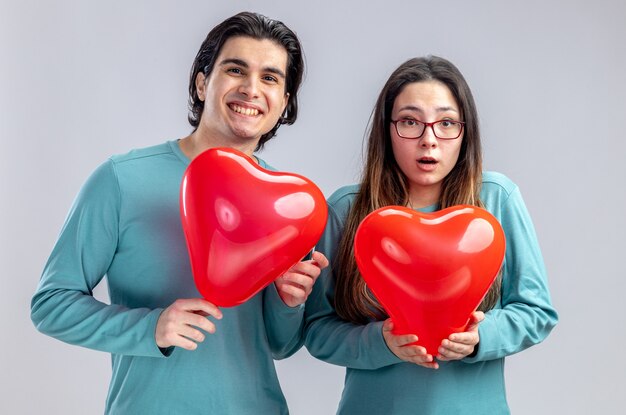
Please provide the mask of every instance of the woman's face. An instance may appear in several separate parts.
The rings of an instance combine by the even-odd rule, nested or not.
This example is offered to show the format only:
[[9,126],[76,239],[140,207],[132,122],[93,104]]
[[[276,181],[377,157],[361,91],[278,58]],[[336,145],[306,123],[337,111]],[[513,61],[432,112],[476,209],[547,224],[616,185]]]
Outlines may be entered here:
[[[395,125],[390,123],[390,129],[391,141],[394,157],[400,168],[408,180],[411,205],[415,208],[427,206],[437,202],[441,192],[441,186],[444,179],[454,167],[458,159],[463,138],[463,132],[457,139],[440,139],[435,136],[431,127],[427,126],[422,136],[416,139],[410,139],[399,137]],[[395,100],[391,116],[392,121],[403,120],[414,120],[424,122],[433,122],[442,120],[461,121],[461,112],[457,103],[448,87],[441,82],[432,80],[410,83],[405,86]]]

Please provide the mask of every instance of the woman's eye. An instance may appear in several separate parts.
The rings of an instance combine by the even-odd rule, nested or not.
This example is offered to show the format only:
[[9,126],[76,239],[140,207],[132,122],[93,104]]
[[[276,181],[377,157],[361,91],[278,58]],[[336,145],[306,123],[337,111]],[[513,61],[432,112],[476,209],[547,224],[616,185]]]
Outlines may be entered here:
[[401,121],[405,126],[409,127],[413,127],[419,124],[414,120],[406,119]]
[[452,128],[457,126],[459,124],[455,121],[449,120],[443,120],[439,122],[440,126],[444,128]]

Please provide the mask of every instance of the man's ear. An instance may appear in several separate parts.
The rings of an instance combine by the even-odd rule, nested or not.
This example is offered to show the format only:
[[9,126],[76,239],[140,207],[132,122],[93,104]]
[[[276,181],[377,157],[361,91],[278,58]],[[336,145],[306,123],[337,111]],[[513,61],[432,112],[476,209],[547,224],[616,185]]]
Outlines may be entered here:
[[284,114],[287,107],[289,103],[289,99],[290,95],[287,91],[284,96],[284,103],[282,111],[282,114]]
[[205,75],[201,72],[199,72],[196,77],[195,84],[198,97],[200,101],[205,101],[206,97],[206,79]]

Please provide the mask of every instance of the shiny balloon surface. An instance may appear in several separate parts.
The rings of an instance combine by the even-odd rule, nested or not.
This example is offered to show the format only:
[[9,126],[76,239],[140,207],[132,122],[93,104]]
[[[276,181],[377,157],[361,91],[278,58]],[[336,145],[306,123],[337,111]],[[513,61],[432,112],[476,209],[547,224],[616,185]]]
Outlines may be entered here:
[[453,333],[464,331],[472,312],[476,310],[496,277],[502,265],[505,252],[505,236],[501,226],[495,217],[485,210],[474,206],[458,205],[433,213],[423,213],[399,206],[390,206],[374,211],[363,220],[356,232],[354,250],[358,267],[369,288],[393,320],[395,334],[416,334],[419,338],[417,344],[424,346],[435,357],[441,341]]
[[245,154],[231,148],[213,148],[202,153],[191,162],[184,175],[181,187],[180,200],[181,217],[196,286],[201,295],[214,304],[227,307],[243,303],[285,272],[307,254],[319,239],[325,227],[327,216],[327,208],[324,196],[318,187],[305,177],[294,174],[270,171],[261,167]]

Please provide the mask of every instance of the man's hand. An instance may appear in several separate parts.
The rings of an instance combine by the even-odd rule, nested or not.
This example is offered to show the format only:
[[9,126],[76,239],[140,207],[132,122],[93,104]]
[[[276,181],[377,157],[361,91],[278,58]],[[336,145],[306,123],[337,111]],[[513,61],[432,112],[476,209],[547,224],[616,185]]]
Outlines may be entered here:
[[275,284],[279,295],[285,304],[291,307],[294,307],[304,303],[311,292],[314,284],[323,269],[327,267],[329,263],[327,259],[322,253],[315,251],[312,256],[312,260],[302,261],[293,266],[284,274],[275,280]]
[[209,333],[215,333],[216,329],[214,323],[209,320],[207,316],[212,316],[218,319],[222,319],[222,313],[217,306],[201,298],[194,299],[181,299],[177,300],[163,311],[158,320],[156,328],[155,337],[157,346],[161,348],[166,348],[172,346],[177,346],[189,350],[195,350],[200,342],[204,341],[205,336],[199,329]]

